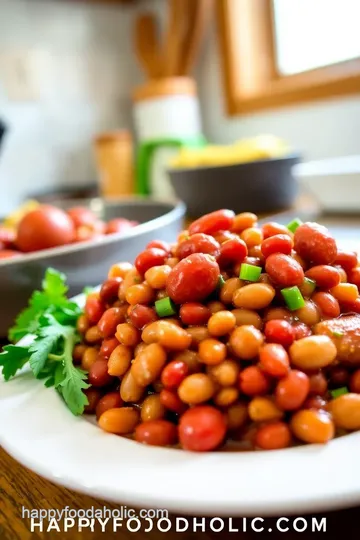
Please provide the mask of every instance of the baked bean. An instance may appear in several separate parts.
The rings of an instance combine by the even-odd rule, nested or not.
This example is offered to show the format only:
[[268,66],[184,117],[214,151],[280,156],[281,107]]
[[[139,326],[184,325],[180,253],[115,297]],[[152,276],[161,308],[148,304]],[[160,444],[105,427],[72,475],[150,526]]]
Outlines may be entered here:
[[337,255],[337,248],[335,240],[324,226],[314,223],[309,222],[301,225],[296,229],[294,236],[294,247],[297,253],[306,260],[318,265],[325,265],[333,263]]
[[95,411],[97,405],[101,396],[101,394],[99,390],[91,387],[84,390],[84,394],[86,395],[88,402],[86,406],[85,404],[84,410],[84,414],[93,414]]
[[182,322],[187,325],[197,325],[206,324],[208,320],[211,315],[209,308],[198,302],[190,302],[183,304],[180,308],[179,314]]
[[327,289],[334,287],[340,283],[340,275],[336,268],[328,265],[319,265],[313,267],[306,271],[305,276],[315,281],[317,287]]
[[248,248],[261,244],[261,243],[263,239],[263,234],[261,229],[259,228],[252,227],[246,229],[241,232],[240,237],[246,244]]
[[238,237],[236,234],[227,230],[223,230],[225,231],[219,231],[215,233],[212,235],[219,244],[221,244],[227,241]]
[[166,361],[166,352],[159,344],[155,343],[148,345],[134,360],[131,366],[131,373],[135,380],[139,385],[144,387],[150,384],[159,377]]
[[170,253],[171,249],[171,247],[169,243],[165,241],[159,240],[152,240],[147,244],[146,249],[156,248],[161,249],[168,253]]
[[333,386],[339,387],[346,386],[348,382],[349,378],[349,372],[344,367],[338,366],[332,366],[330,369],[329,376],[332,387]]
[[247,325],[251,325],[260,330],[262,326],[262,321],[260,315],[255,311],[249,309],[242,308],[238,308],[231,311],[235,317],[237,326]]
[[291,435],[290,430],[286,423],[278,421],[280,422],[273,422],[265,425],[258,428],[255,438],[255,445],[260,448],[266,450],[273,450],[286,448],[290,446],[291,440]]
[[304,298],[310,298],[312,295],[316,287],[316,283],[308,278],[304,279],[303,283],[299,286],[299,289],[301,293]]
[[313,374],[309,376],[310,389],[309,392],[312,395],[318,395],[322,396],[326,394],[328,385],[327,380],[323,373],[319,372],[320,373]]
[[129,288],[134,285],[142,283],[142,277],[141,275],[135,267],[134,267],[128,271],[119,287],[119,299],[121,300],[125,300],[125,296],[128,289]]
[[129,318],[133,326],[138,329],[141,330],[146,326],[158,319],[157,315],[154,309],[143,305],[139,304],[130,307],[130,311]]
[[216,301],[212,301],[208,303],[207,306],[211,314],[214,314],[220,311],[224,311],[226,309],[224,304],[222,302]]
[[100,297],[99,293],[95,292],[87,295],[85,306],[85,314],[89,323],[89,325],[93,325],[97,324],[103,314],[105,310],[105,306]]
[[340,314],[340,308],[339,303],[335,297],[331,294],[326,292],[315,292],[312,297],[313,302],[317,305],[319,310],[323,317],[330,318],[337,318]]
[[101,397],[96,406],[96,416],[98,420],[105,411],[110,409],[122,407],[123,402],[120,396],[119,392],[110,392]]
[[85,314],[81,314],[77,321],[77,325],[76,327],[78,332],[83,336],[90,327],[90,323],[86,315]]
[[304,271],[308,268],[308,263],[297,253],[293,250],[291,254],[295,261],[302,267]]
[[147,347],[147,343],[141,342],[135,347],[134,352],[134,357],[135,357]]
[[236,319],[234,314],[230,311],[218,311],[211,316],[208,322],[208,329],[211,335],[218,337],[219,336],[223,336],[229,333],[235,327],[236,323]]
[[246,403],[239,402],[232,405],[227,409],[226,414],[227,425],[229,430],[236,430],[240,428],[245,425],[248,419],[248,407]]
[[171,271],[171,267],[168,265],[163,265],[159,266],[155,266],[146,271],[145,276],[146,282],[154,289],[164,289],[166,285],[167,279]]
[[202,365],[200,364],[197,352],[190,350],[184,350],[186,351],[177,352],[173,357],[173,361],[185,363],[188,367],[189,373],[193,373],[198,372],[202,370]]
[[245,325],[235,328],[231,334],[229,342],[232,351],[237,357],[245,360],[249,360],[257,356],[264,339],[264,338],[261,332],[253,326],[249,325]]
[[161,402],[159,394],[153,394],[146,397],[141,406],[141,420],[144,422],[162,419],[165,415],[165,407]]
[[164,387],[170,389],[176,389],[181,383],[188,374],[189,370],[188,365],[183,361],[173,360],[165,366],[161,374],[161,381]]
[[263,238],[265,239],[276,235],[283,234],[292,237],[292,234],[287,227],[283,225],[276,222],[268,222],[262,226]]
[[220,250],[220,254],[218,260],[219,265],[223,268],[228,267],[229,265],[243,262],[248,253],[248,249],[246,243],[241,239],[237,237],[225,241],[221,245]]
[[176,257],[169,257],[169,258],[165,260],[165,264],[171,268],[173,268],[179,263],[179,259]]
[[269,380],[267,377],[258,366],[249,366],[240,372],[239,379],[239,387],[241,392],[249,396],[261,395],[267,393],[270,387]]
[[213,234],[221,230],[227,230],[231,229],[233,224],[235,215],[233,211],[226,209],[222,209],[207,214],[192,222],[188,230],[190,235],[198,233]]
[[264,317],[265,322],[276,319],[280,319],[292,322],[293,320],[293,315],[288,309],[281,307],[273,307],[275,308],[270,308],[266,310]]
[[160,401],[163,406],[167,409],[179,415],[183,413],[187,408],[185,404],[175,392],[167,389],[162,389],[160,392]]
[[225,387],[220,389],[214,397],[213,399],[215,404],[220,407],[227,407],[231,405],[236,402],[239,396],[239,391],[237,388],[231,387]]
[[202,233],[198,233],[193,235],[184,241],[178,244],[175,254],[180,260],[189,256],[195,253],[205,253],[211,255],[216,258],[220,255],[220,244],[212,236]]
[[303,404],[309,392],[310,385],[308,376],[303,372],[295,370],[291,370],[285,377],[278,381],[275,391],[275,402],[280,409],[287,410],[296,410]]
[[348,277],[348,281],[358,287],[358,290],[360,287],[360,268],[359,266],[349,271]]
[[100,291],[100,299],[106,304],[111,303],[118,299],[119,287],[122,281],[122,277],[114,277],[116,278],[107,279],[102,285]]
[[289,347],[294,341],[294,333],[293,329],[291,325],[288,321],[281,319],[272,319],[267,322],[265,326],[265,334],[266,340],[273,343],[277,343],[281,344],[285,348]]
[[94,347],[86,347],[81,360],[81,368],[86,371],[89,371],[90,367],[99,359],[99,351]]
[[150,325],[143,330],[142,337],[143,341],[150,343],[155,341],[164,347],[171,350],[185,350],[190,346],[192,339],[191,335],[184,329],[170,322],[163,320],[159,320],[152,324],[150,329]]
[[322,444],[327,442],[333,438],[335,433],[335,429],[334,424],[329,414],[322,410],[318,410],[312,409],[308,410],[304,409],[296,412],[291,418],[290,427],[294,435],[303,442],[311,444]]
[[207,375],[203,373],[196,373],[186,377],[179,386],[178,390],[178,394],[181,400],[185,403],[192,405],[200,404],[209,400],[212,398],[215,392],[215,386],[211,378]]
[[[340,277],[340,282],[343,283],[348,281],[348,279],[347,275],[345,271],[342,267],[338,266],[336,267]],[[351,271],[348,272],[351,274]]]
[[113,376],[122,377],[128,370],[130,366],[132,358],[132,352],[130,348],[120,343],[112,352],[108,361],[108,373]]
[[282,253],[274,253],[267,257],[265,267],[267,273],[273,282],[282,287],[288,287],[301,285],[304,279],[304,272],[301,266],[291,257]]
[[221,287],[220,294],[220,300],[225,304],[231,304],[234,292],[242,286],[243,286],[243,282],[238,278],[236,276],[225,281],[224,285]]
[[107,360],[108,360],[111,354],[114,350],[119,344],[118,340],[116,338],[112,338],[104,339],[101,345],[99,353],[101,357]]
[[275,289],[271,286],[267,284],[261,283],[255,283],[246,285],[235,291],[233,298],[233,302],[236,307],[249,309],[253,309],[257,310],[266,308],[272,301],[275,295]]
[[251,420],[255,422],[266,422],[270,421],[279,420],[284,416],[284,414],[269,397],[257,396],[250,401],[248,410],[249,414]]
[[275,343],[269,343],[262,346],[259,351],[259,358],[261,366],[264,372],[273,377],[280,378],[284,376],[288,373],[290,365],[288,355],[285,349],[282,345]]
[[224,361],[217,365],[212,366],[208,366],[207,372],[211,377],[214,381],[222,386],[226,387],[235,385],[238,379],[239,373],[239,367],[237,363],[233,360],[224,360]]
[[248,256],[244,259],[243,263],[239,263],[234,266],[234,274],[237,276],[239,276],[241,269],[242,264],[248,264],[254,266],[263,267],[262,262],[259,257],[252,257]]
[[176,426],[168,421],[159,419],[155,420],[147,421],[138,425],[135,430],[135,441],[152,446],[159,446],[163,447],[173,445],[177,442],[177,431]]
[[242,212],[244,213],[237,214],[234,218],[231,228],[231,231],[237,232],[237,233],[241,232],[246,229],[254,227],[257,223],[257,219],[258,219],[256,215],[250,212]]
[[330,289],[330,293],[341,303],[348,303],[355,302],[359,295],[358,289],[356,285],[349,283],[341,283],[336,286]]
[[345,271],[346,272],[348,272],[357,266],[358,262],[357,257],[358,257],[356,252],[354,251],[350,251],[339,249],[338,248],[336,257],[333,264],[341,266]]
[[279,234],[270,237],[264,240],[261,245],[261,251],[265,258],[275,253],[282,253],[286,255],[290,255],[293,247],[293,242],[290,236],[286,234]]
[[115,408],[106,410],[100,417],[98,421],[99,427],[105,431],[116,434],[121,435],[132,433],[140,420],[140,416],[138,410],[132,407],[124,407],[120,408]]
[[87,343],[92,344],[100,343],[103,337],[98,327],[96,326],[91,326],[87,331],[85,335],[85,339]]
[[336,347],[332,340],[327,336],[323,335],[313,335],[296,341],[290,346],[289,351],[291,363],[298,368],[306,370],[319,369],[329,365],[336,359],[337,353]]
[[206,339],[210,338],[211,337],[207,327],[203,326],[195,326],[193,327],[187,328],[187,333],[190,334],[191,338],[192,338],[191,347],[197,349],[199,344],[200,343]]
[[134,285],[128,288],[125,295],[126,300],[130,305],[143,304],[149,304],[153,302],[155,298],[154,290],[146,283],[142,283],[140,284]]
[[259,260],[261,266],[263,266],[265,262],[265,258],[261,250],[261,246],[260,244],[249,248],[248,254],[250,258],[251,257],[255,258]]
[[97,326],[99,330],[102,337],[107,338],[114,336],[116,331],[117,325],[125,321],[126,313],[125,306],[121,307],[113,307],[106,310],[99,321]]
[[360,394],[360,369],[358,369],[354,372],[353,372],[350,378],[350,382],[349,386],[352,393],[355,393]]
[[122,323],[117,326],[115,337],[120,343],[129,347],[133,347],[137,345],[140,341],[141,335],[138,329],[128,323]]
[[144,387],[139,385],[136,381],[132,374],[131,368],[124,376],[121,382],[120,387],[120,396],[124,402],[130,402],[135,403],[141,400],[145,390]]
[[132,269],[133,269],[133,265],[131,263],[127,262],[123,262],[112,265],[111,267],[108,274],[108,279],[119,278],[125,278],[126,274]]
[[109,385],[113,380],[112,376],[108,372],[108,364],[106,360],[98,359],[90,366],[88,374],[88,380],[91,385],[95,387],[101,387]]
[[310,300],[305,300],[305,305],[299,309],[294,311],[294,315],[302,322],[308,326],[312,326],[320,321],[320,313],[316,304]]
[[140,275],[144,275],[149,268],[156,266],[163,265],[165,260],[168,256],[167,252],[162,249],[156,248],[149,248],[144,251],[137,256],[135,260],[135,266]]
[[225,360],[227,351],[226,349],[226,345],[220,341],[211,338],[203,341],[199,344],[199,348],[198,353],[199,361],[208,365],[216,365]]
[[328,405],[328,410],[332,416],[334,423],[337,428],[345,429],[351,431],[356,431],[360,429],[360,395],[355,393],[348,393],[330,401]]
[[73,350],[73,359],[74,363],[80,363],[87,348],[88,347],[84,344],[76,344]]
[[312,331],[311,330],[305,323],[301,322],[297,322],[292,324],[294,335],[294,341],[299,340],[312,335]]

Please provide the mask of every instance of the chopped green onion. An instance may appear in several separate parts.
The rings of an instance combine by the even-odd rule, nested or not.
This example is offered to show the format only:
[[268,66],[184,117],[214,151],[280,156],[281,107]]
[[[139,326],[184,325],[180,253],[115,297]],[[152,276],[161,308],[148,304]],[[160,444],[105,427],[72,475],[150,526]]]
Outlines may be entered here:
[[225,283],[225,281],[222,275],[220,274],[218,282],[218,287],[221,288],[222,288]]
[[258,266],[245,263],[241,263],[240,274],[239,278],[246,281],[257,282],[261,274],[262,269]]
[[296,229],[303,223],[299,218],[296,218],[290,222],[287,226],[287,227],[291,232],[295,233]]
[[175,306],[171,299],[169,297],[165,297],[155,302],[155,307],[156,311],[159,316],[160,317],[164,317],[176,314],[176,311]]
[[294,285],[293,287],[285,288],[280,291],[282,295],[288,308],[292,311],[297,310],[305,306],[305,302],[303,297],[298,287]]
[[338,388],[331,391],[330,392],[331,395],[334,399],[346,394],[349,393],[348,388],[346,387],[340,387],[342,388]]
[[333,331],[332,334],[334,337],[342,337],[344,335],[343,332],[339,331]]

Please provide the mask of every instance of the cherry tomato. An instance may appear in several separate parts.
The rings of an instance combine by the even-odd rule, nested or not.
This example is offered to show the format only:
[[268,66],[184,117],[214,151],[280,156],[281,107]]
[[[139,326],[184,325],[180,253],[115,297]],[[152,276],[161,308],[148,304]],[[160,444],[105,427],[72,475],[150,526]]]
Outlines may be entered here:
[[265,334],[267,341],[281,344],[284,348],[289,347],[293,343],[294,339],[294,332],[293,328],[289,322],[285,320],[281,319],[274,319],[268,321],[265,326]]
[[163,265],[168,255],[168,253],[162,249],[154,247],[145,250],[136,257],[135,262],[135,266],[140,274],[144,275],[146,271],[150,268],[154,266],[158,266]]
[[135,430],[135,441],[152,446],[160,446],[162,447],[174,445],[178,439],[176,426],[172,423],[165,420],[159,419],[157,420],[152,420],[144,422],[138,425]]
[[108,234],[122,233],[126,232],[134,226],[128,219],[122,218],[114,218],[107,223],[105,233]]
[[186,450],[193,451],[208,451],[216,449],[224,440],[226,432],[226,422],[222,413],[214,407],[205,405],[203,406],[196,406],[186,411],[180,419],[179,426],[179,437],[181,446]]
[[219,281],[220,271],[219,267],[215,260],[210,256],[206,254],[196,253],[182,260],[173,268],[168,277],[167,284],[167,292],[170,298],[176,303],[181,304],[186,302],[203,300],[213,292],[217,286]]
[[75,229],[72,221],[66,212],[58,208],[48,205],[42,205],[36,209],[27,213],[21,220],[18,226],[16,243],[19,249],[24,252],[31,252],[59,246],[71,243],[75,237]]
[[211,312],[209,308],[202,304],[197,302],[189,302],[182,305],[179,312],[181,320],[184,324],[189,325],[201,325],[206,324],[211,315]]
[[229,265],[243,262],[247,255],[248,251],[247,247],[244,241],[237,237],[232,239],[228,240],[221,244],[220,251],[220,255],[218,259],[218,262],[221,267],[225,267]]
[[163,389],[160,393],[160,403],[167,409],[177,414],[182,414],[188,407],[183,403],[179,397],[175,392],[168,389]]
[[0,225],[0,244],[1,244],[3,248],[8,249],[13,247],[15,243],[16,239],[16,235],[15,231],[7,227],[3,226]]
[[86,225],[92,226],[97,219],[96,215],[88,208],[79,206],[70,208],[67,212],[73,223],[76,228]]
[[278,382],[275,391],[276,404],[283,410],[294,410],[299,408],[305,400],[309,392],[310,386],[309,377],[303,372],[296,370],[291,370],[287,375]]
[[177,248],[175,256],[181,259],[185,258],[194,253],[206,253],[211,255],[217,258],[220,252],[220,245],[212,236],[202,233],[198,233],[193,235],[188,239],[180,243]]
[[239,379],[239,387],[241,391],[245,394],[250,396],[266,394],[270,387],[269,381],[267,377],[258,366],[249,366],[240,372]]
[[7,259],[17,257],[21,255],[22,254],[18,251],[9,249],[3,249],[1,250],[0,251],[0,259]]
[[154,240],[150,242],[149,243],[146,247],[146,249],[156,248],[164,250],[166,253],[170,253],[171,249],[169,243],[159,240]]
[[180,360],[174,360],[167,364],[164,368],[161,375],[161,381],[164,386],[169,389],[174,389],[178,388],[180,384],[184,379],[187,375],[189,371],[188,365],[184,362]]
[[299,263],[289,256],[281,253],[274,253],[266,259],[265,269],[271,280],[280,286],[284,287],[288,287],[301,285],[304,279],[304,272]]
[[336,268],[328,265],[319,265],[311,268],[304,273],[306,277],[315,281],[317,287],[327,289],[334,287],[340,283],[340,275]]
[[266,344],[260,348],[259,357],[260,363],[263,370],[269,375],[273,377],[280,378],[284,376],[288,373],[290,365],[288,355],[286,351],[282,345],[275,343]]
[[264,256],[267,257],[275,253],[282,253],[286,255],[290,255],[291,254],[293,242],[289,235],[285,234],[277,234],[263,240],[261,247],[261,251]]
[[337,255],[337,248],[335,240],[324,226],[314,223],[309,222],[301,225],[296,229],[294,237],[294,247],[297,253],[304,259],[318,265],[325,265],[333,263]]
[[100,298],[99,293],[95,292],[88,295],[86,299],[85,308],[85,313],[91,325],[97,324],[101,317],[105,311],[105,306]]
[[130,309],[129,318],[133,326],[141,330],[144,326],[148,324],[157,320],[158,318],[156,313],[154,309],[147,306],[141,304],[137,304]]
[[286,448],[290,445],[291,441],[291,433],[287,423],[278,421],[280,422],[273,422],[260,427],[257,431],[255,437],[255,445],[260,448],[266,450],[273,450]]
[[222,230],[227,230],[231,229],[234,220],[235,214],[233,211],[226,209],[222,209],[205,215],[201,217],[192,223],[189,228],[189,234],[192,235],[196,233],[214,234],[215,233]]

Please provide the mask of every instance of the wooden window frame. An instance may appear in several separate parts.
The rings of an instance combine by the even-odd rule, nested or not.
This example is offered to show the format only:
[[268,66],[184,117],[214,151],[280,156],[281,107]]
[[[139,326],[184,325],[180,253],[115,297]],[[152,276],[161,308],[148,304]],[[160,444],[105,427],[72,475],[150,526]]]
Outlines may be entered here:
[[282,76],[277,69],[275,44],[273,4],[272,0],[216,0],[217,24],[226,101],[227,111],[231,116],[284,106],[291,104],[360,93],[360,58],[346,61],[294,75]]

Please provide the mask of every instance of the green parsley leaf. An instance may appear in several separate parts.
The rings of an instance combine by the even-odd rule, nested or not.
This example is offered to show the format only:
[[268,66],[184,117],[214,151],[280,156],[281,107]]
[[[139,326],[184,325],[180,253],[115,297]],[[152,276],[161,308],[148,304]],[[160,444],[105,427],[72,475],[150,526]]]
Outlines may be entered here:
[[48,268],[45,275],[42,285],[44,292],[49,298],[56,299],[61,299],[65,297],[68,291],[68,288],[66,284],[66,277],[64,274],[57,271],[51,268]]
[[8,380],[29,361],[29,353],[28,348],[24,347],[20,347],[15,345],[10,344],[3,347],[3,351],[0,355],[0,366],[2,366],[2,373],[6,381]]
[[38,336],[34,342],[30,345],[29,350],[31,354],[29,363],[34,374],[37,378],[47,362],[48,356],[54,348],[63,334],[62,330],[55,326],[47,326],[40,329],[38,333]]

